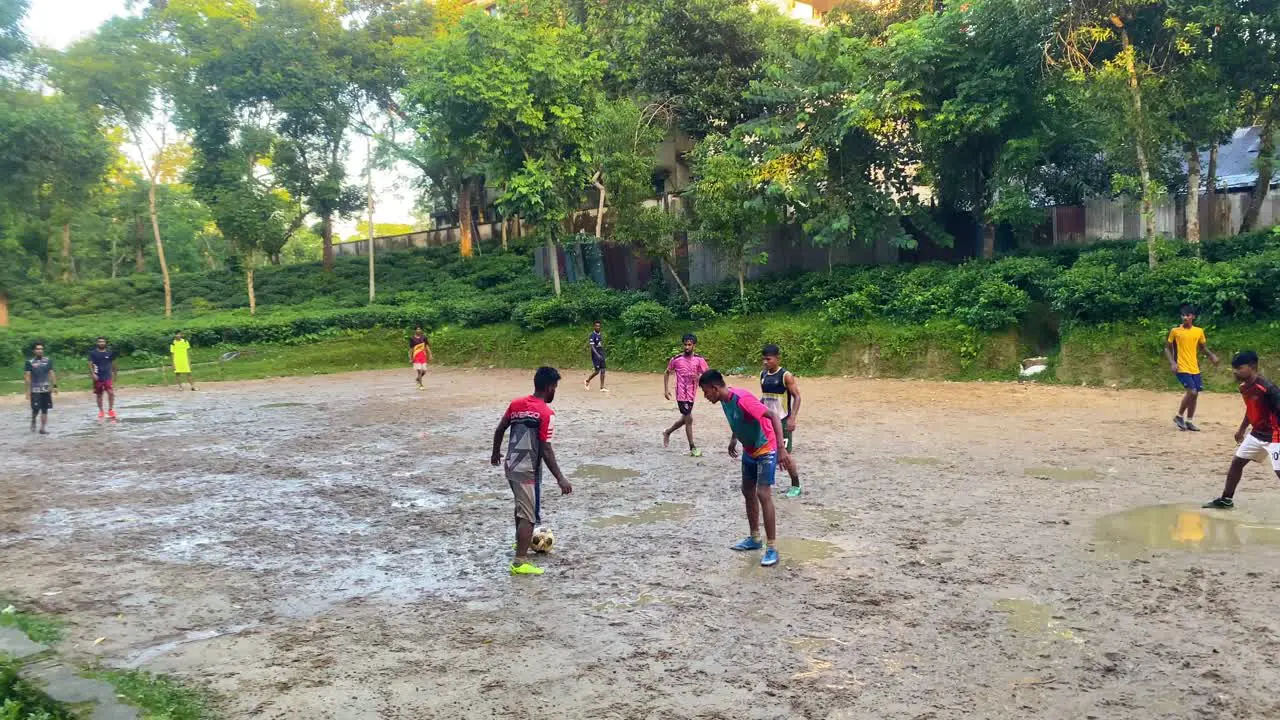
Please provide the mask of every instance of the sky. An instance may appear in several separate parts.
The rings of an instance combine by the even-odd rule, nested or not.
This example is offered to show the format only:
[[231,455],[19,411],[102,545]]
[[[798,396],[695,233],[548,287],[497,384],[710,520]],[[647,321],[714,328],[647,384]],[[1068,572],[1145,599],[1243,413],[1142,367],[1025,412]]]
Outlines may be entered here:
[[[102,23],[111,17],[128,12],[126,0],[32,0],[24,25],[28,37],[36,44],[62,50],[68,45],[91,34]],[[416,194],[406,173],[402,170],[389,172],[374,172],[375,223],[413,223],[412,213]],[[362,182],[366,158],[364,138],[353,138],[347,162],[350,183]],[[345,237],[354,233],[356,219],[338,223],[339,236]],[[357,220],[364,221],[363,212]]]

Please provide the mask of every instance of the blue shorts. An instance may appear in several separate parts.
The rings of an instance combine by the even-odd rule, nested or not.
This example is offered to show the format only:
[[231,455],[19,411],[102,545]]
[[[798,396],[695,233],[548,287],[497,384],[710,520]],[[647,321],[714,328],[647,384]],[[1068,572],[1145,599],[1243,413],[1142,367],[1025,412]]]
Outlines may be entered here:
[[742,457],[742,483],[744,490],[761,486],[770,487],[775,484],[775,476],[777,464],[777,453],[770,453],[754,458],[744,453]]
[[1194,374],[1188,373],[1176,373],[1177,378],[1184,388],[1198,392],[1203,391],[1202,375],[1198,373]]

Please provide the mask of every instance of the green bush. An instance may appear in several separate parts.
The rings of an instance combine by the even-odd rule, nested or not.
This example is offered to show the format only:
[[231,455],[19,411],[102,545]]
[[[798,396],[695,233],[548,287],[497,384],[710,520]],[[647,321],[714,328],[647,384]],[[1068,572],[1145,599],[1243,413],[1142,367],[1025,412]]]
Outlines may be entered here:
[[876,309],[875,305],[861,292],[856,292],[845,296],[826,301],[823,317],[830,322],[837,325],[844,325],[865,320],[874,316]]
[[1002,281],[990,279],[982,282],[978,287],[972,304],[961,304],[956,313],[956,318],[968,326],[982,330],[999,330],[1017,325],[1026,316],[1032,300],[1026,291]]
[[626,332],[636,337],[645,338],[655,337],[671,326],[675,319],[674,315],[667,307],[652,301],[643,301],[635,304],[625,310],[620,317],[623,328]]
[[709,305],[699,303],[693,305],[688,308],[688,315],[690,319],[696,322],[703,323],[713,321],[717,316],[717,312]]

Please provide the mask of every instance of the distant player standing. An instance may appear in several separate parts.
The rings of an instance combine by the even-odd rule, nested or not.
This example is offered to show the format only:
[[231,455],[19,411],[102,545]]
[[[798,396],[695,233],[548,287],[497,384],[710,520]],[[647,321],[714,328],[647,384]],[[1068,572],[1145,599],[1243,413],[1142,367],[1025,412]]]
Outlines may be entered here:
[[184,337],[183,332],[180,330],[175,333],[170,349],[175,376],[179,390],[182,390],[182,376],[186,375],[187,381],[190,386],[191,392],[195,390],[190,361],[190,344]]
[[1215,366],[1219,363],[1218,357],[1208,348],[1204,329],[1195,326],[1196,312],[1189,305],[1181,308],[1182,324],[1172,329],[1168,335],[1165,353],[1171,369],[1186,391],[1173,422],[1180,430],[1197,431],[1201,430],[1193,421],[1197,405],[1199,393],[1203,391],[1203,383],[1199,363],[1199,350],[1203,347],[1208,357]]
[[699,377],[709,369],[705,359],[694,353],[698,339],[692,334],[687,334],[682,338],[683,352],[670,360],[664,376],[664,396],[668,401],[672,400],[670,385],[670,378],[674,374],[676,378],[676,395],[677,407],[681,418],[663,433],[664,448],[669,446],[670,436],[682,427],[685,429],[691,456],[700,458],[702,454],[694,441],[692,412],[697,393]]
[[[1280,389],[1260,374],[1258,368],[1259,359],[1256,352],[1247,350],[1239,353],[1232,359],[1233,374],[1240,383],[1239,387],[1245,406],[1245,415],[1235,436],[1236,441],[1240,443],[1228,471],[1225,486],[1221,496],[1205,504],[1205,508],[1230,509],[1234,507],[1234,492],[1241,479],[1244,467],[1250,462],[1268,463],[1280,478]],[[1251,425],[1252,431],[1245,435]]]
[[24,376],[27,398],[32,411],[31,424],[31,432],[37,432],[37,415],[39,418],[39,434],[47,434],[47,426],[48,412],[53,406],[52,396],[57,387],[56,376],[52,360],[44,355],[44,344],[36,343],[33,348],[33,356],[24,362]]
[[554,413],[549,406],[554,399],[560,376],[555,368],[541,367],[535,373],[533,395],[516,399],[510,403],[494,433],[491,462],[495,467],[502,462],[501,447],[503,436],[510,431],[507,455],[504,468],[515,501],[516,555],[508,570],[514,575],[542,575],[543,570],[529,562],[528,555],[535,526],[540,523],[540,489],[543,463],[551,471],[563,495],[571,493],[573,488],[560,471],[552,445],[554,434]]
[[107,338],[99,336],[96,340],[96,346],[89,354],[89,366],[93,381],[93,390],[95,394],[99,411],[98,418],[104,418],[103,405],[103,395],[107,394],[108,402],[106,416],[113,420],[118,418],[114,409],[115,392],[113,383],[117,373],[116,366],[117,353],[108,347]]
[[600,388],[602,392],[608,392],[605,386],[606,378],[606,359],[601,329],[603,324],[597,320],[593,326],[593,330],[588,339],[588,346],[591,356],[593,371],[584,383],[584,387],[589,390],[591,382],[598,374],[600,380]]
[[781,463],[790,476],[791,486],[786,493],[786,497],[791,498],[799,497],[802,493],[798,471],[792,452],[793,447],[792,443],[801,404],[801,396],[795,376],[780,365],[780,348],[774,344],[768,344],[762,349],[761,402],[781,420],[787,461]]
[[741,489],[744,497],[750,535],[733,546],[733,550],[748,551],[760,549],[759,526],[762,514],[767,545],[761,560],[761,566],[772,566],[778,563],[779,557],[776,547],[776,515],[772,497],[776,468],[779,462],[787,463],[788,453],[777,441],[784,433],[778,416],[746,390],[726,387],[723,376],[718,371],[708,370],[699,377],[699,385],[707,401],[721,405],[731,430],[731,437],[728,449],[729,457],[738,458],[737,442],[743,443]]
[[416,372],[416,385],[418,390],[424,390],[423,380],[431,357],[429,343],[422,326],[420,325],[415,328],[414,336],[409,340],[410,356],[413,367]]

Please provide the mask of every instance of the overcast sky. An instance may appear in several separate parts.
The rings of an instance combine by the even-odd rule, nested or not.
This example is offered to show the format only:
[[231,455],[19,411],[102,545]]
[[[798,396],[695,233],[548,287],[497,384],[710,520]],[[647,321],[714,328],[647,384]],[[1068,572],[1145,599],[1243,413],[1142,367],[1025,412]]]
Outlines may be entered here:
[[[33,0],[25,24],[26,33],[35,43],[60,50],[75,41],[91,34],[97,26],[112,16],[127,13],[126,0]],[[375,172],[375,223],[411,223],[415,194],[403,172]],[[347,165],[352,183],[362,181],[365,158],[365,141],[357,137],[351,144]],[[354,221],[339,223],[339,233],[344,237],[354,232]]]

